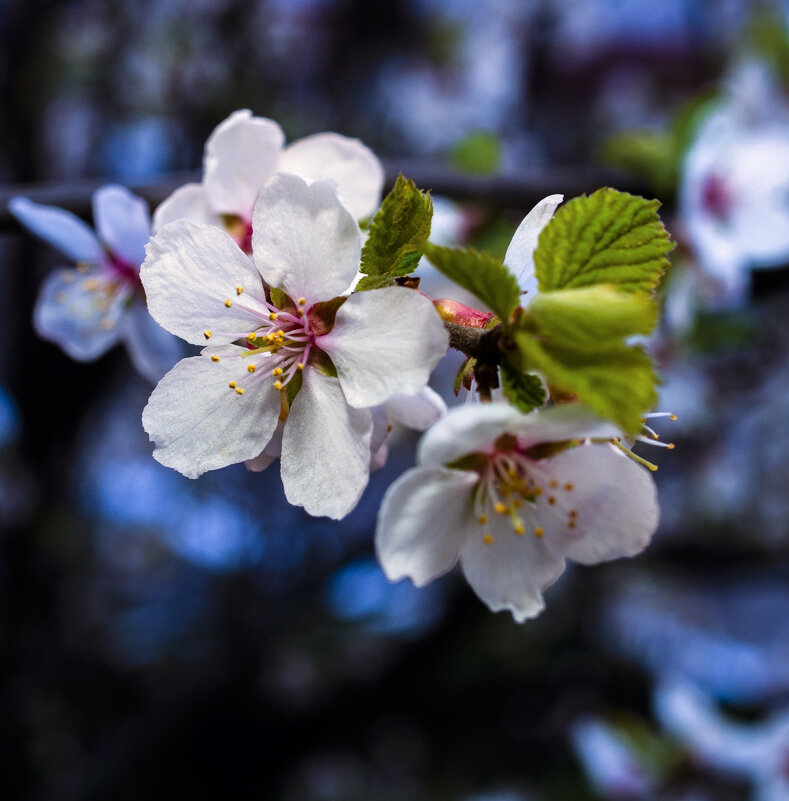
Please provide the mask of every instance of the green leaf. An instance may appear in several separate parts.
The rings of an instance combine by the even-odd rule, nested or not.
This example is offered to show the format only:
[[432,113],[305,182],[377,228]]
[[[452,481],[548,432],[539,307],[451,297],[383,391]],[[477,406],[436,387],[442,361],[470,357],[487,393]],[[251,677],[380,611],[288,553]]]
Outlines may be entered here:
[[415,269],[421,256],[421,247],[430,234],[433,209],[430,195],[419,190],[412,181],[400,175],[393,189],[383,201],[370,226],[369,235],[362,251],[361,270],[365,275],[356,287],[356,292],[392,285],[395,278],[407,275]]
[[470,174],[489,175],[497,171],[501,162],[501,145],[497,136],[489,131],[475,131],[465,136],[456,143],[452,150],[451,157],[451,163],[456,169]]
[[621,344],[602,347],[595,350],[576,349],[561,343],[541,340],[525,330],[515,333],[515,340],[525,367],[539,371],[545,378],[551,388],[574,396],[604,417],[614,421],[627,435],[640,432],[643,414],[654,405],[657,399],[657,376],[650,358],[642,348]]
[[521,291],[515,277],[503,263],[486,253],[481,253],[471,249],[459,250],[438,246],[428,242],[424,247],[424,254],[435,267],[442,273],[478,298],[490,308],[505,324],[513,310],[519,305]]
[[457,396],[460,390],[461,386],[470,390],[474,374],[474,369],[478,360],[473,357],[468,357],[460,366],[455,378],[453,385],[454,394]]
[[506,362],[502,362],[501,367],[502,391],[507,399],[522,412],[526,413],[542,406],[546,400],[546,395],[542,380],[537,375],[521,372]]
[[657,212],[659,201],[646,199],[604,187],[589,196],[579,196],[561,207],[541,232],[534,256],[536,272],[540,291],[585,287],[600,283],[613,284],[624,291],[647,292],[655,287],[668,264],[666,256],[673,246]]
[[552,339],[576,348],[593,349],[618,344],[625,338],[634,335],[651,333],[656,323],[658,314],[658,304],[652,296],[646,294],[624,292],[608,285],[597,285],[588,287],[538,293],[528,307],[528,314],[533,318],[541,332],[548,333]]

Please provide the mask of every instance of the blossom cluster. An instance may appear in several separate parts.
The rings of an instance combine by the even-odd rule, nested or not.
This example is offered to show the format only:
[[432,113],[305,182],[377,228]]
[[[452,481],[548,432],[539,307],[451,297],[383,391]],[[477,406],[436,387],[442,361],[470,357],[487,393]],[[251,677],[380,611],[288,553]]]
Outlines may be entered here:
[[[630,450],[654,396],[654,375],[647,354],[625,340],[654,326],[651,290],[658,279],[668,241],[650,203],[608,190],[568,203],[566,218],[554,214],[564,199],[559,193],[541,200],[517,228],[503,263],[473,251],[455,251],[429,243],[432,199],[401,177],[383,203],[384,169],[362,142],[327,132],[288,145],[277,123],[240,110],[221,124],[206,143],[203,180],[178,189],[154,211],[152,224],[145,203],[120,186],[103,187],[93,198],[97,234],[68,212],[16,198],[11,210],[30,231],[49,242],[77,266],[51,274],[43,286],[34,315],[37,331],[79,361],[93,359],[122,339],[139,371],[157,382],[141,417],[156,460],[190,478],[239,462],[259,472],[278,460],[286,498],[310,514],[341,519],[357,505],[372,472],[386,461],[388,432],[395,421],[424,432],[415,466],[392,484],[382,502],[375,538],[376,553],[387,576],[423,585],[459,565],[479,597],[493,610],[508,609],[519,622],[541,612],[544,592],[563,572],[568,559],[585,565],[636,554],[647,545],[658,524],[658,504],[649,464]],[[482,302],[478,310],[452,299],[435,300],[420,291],[413,273],[423,254],[446,277]],[[467,355],[456,383],[468,401],[450,410],[427,382],[450,345]],[[573,239],[579,232],[566,224],[572,213],[609,225],[603,245]],[[614,248],[632,248],[633,240],[642,249],[632,265],[610,256]],[[596,261],[582,256],[594,245]]]

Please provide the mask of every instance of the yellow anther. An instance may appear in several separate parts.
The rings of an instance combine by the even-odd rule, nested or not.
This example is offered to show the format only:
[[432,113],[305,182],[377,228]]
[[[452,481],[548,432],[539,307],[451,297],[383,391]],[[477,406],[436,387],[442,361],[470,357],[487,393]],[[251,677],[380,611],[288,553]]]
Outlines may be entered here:
[[230,381],[228,385],[230,389],[235,389],[237,385],[235,381]]
[[239,387],[235,387],[235,392],[240,395],[243,395],[245,390],[244,389]]
[[211,358],[212,362],[217,363],[220,361],[220,357],[216,355],[213,355],[209,358]]
[[203,333],[204,337],[206,340],[210,339],[212,335],[212,331],[207,329]]
[[247,367],[248,372],[250,373],[254,373],[256,370],[256,366],[253,364],[249,364]]
[[276,390],[280,390],[283,388],[283,384],[279,381],[275,381],[274,383],[274,387]]
[[558,487],[558,481],[555,479],[551,479],[549,482],[549,487],[554,488]]
[[297,362],[297,369],[299,370],[303,370],[305,366],[304,363],[299,362],[298,364]]
[[272,321],[276,321],[278,317],[278,316],[276,313],[272,312],[269,315],[269,320]]
[[493,538],[491,534],[485,534],[483,537],[483,542],[487,545],[491,545],[493,542]]
[[90,278],[91,279],[86,279],[82,282],[81,286],[85,291],[90,292],[96,291],[102,285],[98,280]]
[[233,305],[231,300],[230,299],[226,299],[224,302],[225,307],[229,308]]
[[507,473],[510,478],[517,478],[518,474],[517,470],[513,467],[511,466],[507,468]]
[[247,335],[247,340],[251,342],[252,341],[253,341],[257,338],[255,332],[252,332]]
[[541,538],[543,537],[545,532],[543,528],[538,526],[534,530],[534,534],[537,538]]
[[555,505],[556,501],[556,498],[553,496],[549,496],[547,499],[549,505]]
[[235,289],[237,296],[240,296],[244,291],[243,287],[239,285],[235,287]]
[[671,420],[672,422],[678,420],[677,415],[673,414],[671,414],[669,418],[670,422]]
[[533,487],[533,492],[535,496],[539,496],[541,495],[543,491],[542,487],[538,486]]
[[486,525],[488,522],[488,516],[484,514],[480,514],[477,518],[478,522],[482,525]]
[[499,501],[494,504],[494,512],[502,515],[507,514],[508,510],[504,503]]
[[298,299],[298,304],[301,306],[303,306],[307,303],[306,298],[302,297]]
[[513,498],[512,501],[512,507],[517,510],[521,508],[522,506],[522,501],[518,498]]
[[566,482],[563,488],[567,491],[572,491],[574,488],[574,484],[571,482]]
[[667,449],[671,450],[675,448],[675,444],[673,443],[668,443],[666,447],[667,447]]
[[272,370],[272,374],[275,376],[279,376],[283,374],[283,372],[282,368],[278,367],[277,367]]
[[525,534],[525,525],[520,521],[516,521],[513,526],[514,530],[517,535],[522,536]]

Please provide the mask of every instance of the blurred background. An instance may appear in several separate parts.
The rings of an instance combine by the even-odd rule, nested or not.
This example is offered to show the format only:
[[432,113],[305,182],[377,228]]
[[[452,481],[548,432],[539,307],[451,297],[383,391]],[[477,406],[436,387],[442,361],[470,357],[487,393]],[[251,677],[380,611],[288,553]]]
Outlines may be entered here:
[[[0,0],[0,678],[0,799],[236,798],[293,801],[730,801],[789,800],[789,134],[789,3],[734,0],[391,0],[384,4],[345,0]],[[182,172],[199,176],[204,139],[238,107],[278,120],[291,140],[326,129],[361,138],[385,161],[390,180],[401,170],[440,197],[433,235],[445,242],[481,246],[501,256],[522,215],[544,194],[589,192],[605,184],[658,197],[677,246],[664,288],[666,321],[650,346],[666,377],[660,407],[679,416],[655,427],[676,449],[638,451],[657,464],[663,522],[651,548],[636,560],[569,570],[547,594],[547,611],[525,626],[489,612],[456,574],[422,589],[386,582],[371,553],[376,511],[387,485],[413,463],[416,435],[397,431],[387,466],[373,476],[359,507],[342,523],[312,518],[285,503],[276,469],[253,475],[239,465],[190,481],[154,462],[139,416],[153,385],[135,373],[122,347],[81,365],[32,332],[32,310],[42,279],[65,259],[21,232],[4,207],[19,192],[87,214],[90,189],[106,181],[122,182],[159,202]],[[436,388],[451,386],[453,361],[438,376]]]

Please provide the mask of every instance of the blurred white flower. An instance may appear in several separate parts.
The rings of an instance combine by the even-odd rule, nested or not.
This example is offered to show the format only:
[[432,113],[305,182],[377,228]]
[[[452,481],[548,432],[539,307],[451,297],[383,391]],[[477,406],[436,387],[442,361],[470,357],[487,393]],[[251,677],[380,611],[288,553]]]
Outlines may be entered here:
[[158,383],[143,414],[143,425],[155,444],[154,458],[190,477],[237,462],[255,459],[271,444],[268,456],[275,455],[277,421],[285,420],[281,432],[281,472],[287,500],[312,514],[341,518],[357,504],[369,478],[374,408],[400,393],[413,396],[425,387],[429,374],[446,350],[448,337],[431,303],[417,292],[396,286],[341,297],[356,275],[362,249],[359,227],[329,181],[308,182],[298,176],[280,173],[262,188],[253,213],[253,259],[243,253],[229,235],[217,228],[182,220],[165,226],[151,241],[141,275],[152,315],[168,330],[194,344],[209,343],[200,356],[183,360]]
[[731,82],[728,96],[713,109],[700,125],[683,162],[679,198],[680,213],[685,230],[700,267],[713,283],[701,292],[708,303],[721,306],[737,304],[748,292],[750,267],[777,267],[789,262],[789,108],[777,88],[771,86],[769,74],[755,69],[743,68]]
[[655,689],[654,704],[656,716],[664,727],[683,742],[699,762],[725,775],[748,780],[752,784],[754,801],[785,801],[789,795],[789,709],[776,713],[761,723],[744,724],[731,721],[722,714],[711,699],[695,686],[683,680],[665,678]]
[[619,801],[654,798],[654,781],[626,743],[610,725],[599,719],[587,718],[573,723],[570,735],[573,748],[594,790],[603,798]]
[[44,282],[34,310],[34,325],[39,335],[58,344],[72,359],[91,362],[120,341],[124,341],[136,370],[155,382],[182,355],[179,343],[156,324],[147,311],[139,275],[140,266],[145,256],[145,246],[150,237],[150,220],[146,202],[121,186],[109,185],[96,190],[93,196],[93,214],[96,227],[95,233],[82,220],[66,210],[35,203],[24,197],[12,198],[8,208],[29,231],[51,245],[77,265],[76,269],[61,269],[52,273]]
[[650,474],[608,443],[569,445],[572,441],[616,436],[616,429],[575,404],[524,415],[504,403],[457,406],[431,428],[420,442],[417,467],[406,472],[389,488],[382,503],[376,534],[376,550],[384,571],[392,581],[408,576],[418,587],[449,571],[459,560],[465,576],[477,594],[494,611],[509,609],[518,622],[537,615],[544,607],[542,592],[563,573],[566,559],[588,564],[636,554],[646,546],[659,520],[656,491]]

